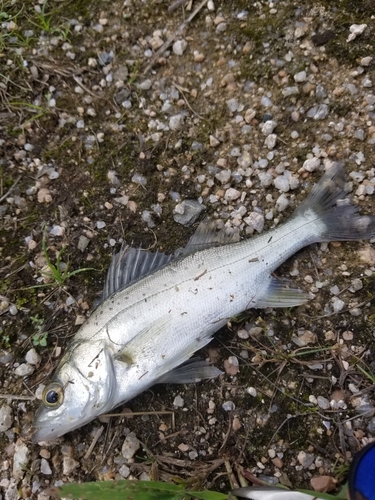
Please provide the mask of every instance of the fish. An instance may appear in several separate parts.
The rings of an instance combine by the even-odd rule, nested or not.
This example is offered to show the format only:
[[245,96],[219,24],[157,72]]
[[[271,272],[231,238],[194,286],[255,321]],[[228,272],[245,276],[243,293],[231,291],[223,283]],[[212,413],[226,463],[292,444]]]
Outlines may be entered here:
[[232,318],[249,309],[272,307],[292,307],[306,303],[310,298],[309,294],[299,289],[291,288],[290,283],[274,277],[273,273],[282,263],[305,246],[319,242],[368,239],[375,235],[375,217],[370,215],[358,215],[358,208],[345,199],[348,192],[343,165],[337,161],[329,167],[305,199],[285,222],[264,233],[238,241],[224,231],[213,230],[212,223],[202,222],[183,250],[170,255],[128,247],[122,248],[113,258],[109,268],[101,302],[77,332],[66,349],[50,381],[44,388],[41,403],[35,417],[33,440],[37,442],[53,440],[82,426],[136,396],[157,383],[187,383],[218,376],[222,371],[192,356],[210,342],[214,334]]

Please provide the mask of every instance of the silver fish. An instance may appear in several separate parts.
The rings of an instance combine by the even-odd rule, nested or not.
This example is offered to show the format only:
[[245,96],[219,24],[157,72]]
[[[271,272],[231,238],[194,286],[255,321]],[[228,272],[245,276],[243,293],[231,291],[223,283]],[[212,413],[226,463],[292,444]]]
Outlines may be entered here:
[[375,234],[375,217],[357,215],[357,208],[346,203],[335,203],[346,196],[344,170],[337,162],[327,170],[319,182],[286,222],[264,234],[236,243],[222,232],[213,232],[212,227],[200,225],[181,255],[173,256],[129,248],[115,255],[109,270],[102,302],[76,334],[61,360],[51,381],[44,389],[41,406],[35,418],[35,441],[51,440],[83,425],[135,396],[156,383],[163,382],[186,382],[216,376],[220,371],[201,362],[188,361],[195,352],[210,342],[214,333],[224,326],[229,319],[250,308],[289,307],[305,303],[309,296],[300,290],[292,289],[272,276],[272,272],[297,251],[310,244],[323,241],[368,239]]

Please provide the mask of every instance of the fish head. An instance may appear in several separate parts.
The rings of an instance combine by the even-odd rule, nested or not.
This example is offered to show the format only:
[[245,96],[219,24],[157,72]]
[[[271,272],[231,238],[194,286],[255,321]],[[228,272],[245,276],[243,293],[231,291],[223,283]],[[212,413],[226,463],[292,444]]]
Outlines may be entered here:
[[105,347],[94,344],[83,343],[68,350],[60,362],[52,379],[43,390],[42,402],[37,412],[34,422],[34,430],[33,441],[36,442],[53,440],[89,422],[115,405],[114,399],[116,392],[116,380],[111,352]]

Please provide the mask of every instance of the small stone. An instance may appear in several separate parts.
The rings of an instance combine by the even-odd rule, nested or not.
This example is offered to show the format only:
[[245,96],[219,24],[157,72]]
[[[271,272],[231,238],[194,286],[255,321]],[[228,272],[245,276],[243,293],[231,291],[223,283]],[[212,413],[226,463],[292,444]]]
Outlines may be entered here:
[[268,149],[271,150],[276,146],[277,139],[277,135],[275,134],[271,134],[266,137],[265,142],[264,142]]
[[184,40],[177,40],[173,45],[173,53],[179,56],[183,55],[183,54],[187,47],[187,42]]
[[63,475],[69,475],[79,466],[79,462],[68,456],[64,456],[63,461]]
[[106,227],[106,225],[105,221],[97,221],[96,224],[97,229],[104,229],[102,228]]
[[238,417],[234,417],[232,423],[232,429],[235,431],[237,431],[241,429],[242,425],[239,418]]
[[317,399],[318,406],[323,409],[328,409],[330,408],[330,404],[328,399],[322,396],[318,396]]
[[15,446],[15,450],[13,458],[13,476],[17,481],[23,478],[25,472],[25,468],[29,461],[29,450],[25,443],[19,438],[16,442]]
[[314,455],[301,451],[298,455],[297,457],[298,461],[302,466],[303,468],[307,468],[311,466],[313,464],[314,460]]
[[336,298],[335,297],[332,301],[332,306],[335,313],[340,312],[345,306],[345,302],[340,299]]
[[124,464],[124,465],[121,466],[119,470],[119,473],[122,477],[127,478],[130,474],[130,470],[128,466]]
[[234,356],[230,356],[229,358],[224,361],[224,367],[227,374],[235,376],[239,371],[239,363],[238,358]]
[[78,242],[78,246],[77,244],[78,249],[82,252],[86,249],[90,241],[90,239],[83,235],[80,235]]
[[240,157],[237,160],[238,165],[245,170],[252,165],[252,159],[251,155],[248,151],[244,151]]
[[241,196],[241,192],[237,190],[234,188],[231,188],[227,189],[224,196],[225,200],[229,201],[229,202],[233,201],[237,199]]
[[41,461],[40,469],[41,473],[47,475],[51,475],[52,473],[51,467],[50,466],[48,462],[45,458],[42,458]]
[[122,446],[121,452],[124,458],[128,460],[130,460],[134,455],[140,447],[140,442],[136,436],[134,432],[130,432],[126,437],[126,438]]
[[278,175],[273,181],[275,188],[283,192],[288,192],[290,188],[289,183],[289,182],[286,176],[282,175]]
[[173,403],[174,406],[179,407],[183,407],[184,405],[184,399],[179,395],[177,395],[174,400]]
[[231,176],[231,170],[221,170],[221,171],[216,174],[215,173],[215,178],[221,182],[223,184],[225,184],[230,180]]
[[306,81],[307,75],[306,76],[306,71],[302,71],[294,75],[294,80],[297,84],[298,83]]
[[50,232],[50,235],[55,236],[61,237],[64,236],[65,232],[65,228],[61,226],[57,225],[53,225],[53,226]]
[[315,491],[326,493],[333,491],[336,487],[337,483],[336,479],[330,476],[317,476],[319,477],[315,477],[311,478],[310,483],[312,487]]
[[370,65],[373,59],[373,57],[371,56],[365,56],[367,57],[363,57],[360,61],[361,66],[365,66],[366,67]]
[[39,203],[50,203],[52,200],[52,198],[50,190],[46,188],[42,188],[38,191],[37,198],[37,199]]
[[311,108],[307,111],[307,115],[309,118],[313,118],[315,120],[322,120],[326,118],[328,116],[329,112],[329,108],[327,104],[320,104]]
[[233,411],[235,408],[235,404],[231,401],[226,401],[226,402],[222,404],[222,408],[226,411]]
[[297,86],[292,86],[294,87],[285,87],[282,91],[282,95],[285,97],[292,96],[290,95],[295,95],[299,94],[299,90]]
[[318,169],[321,163],[320,159],[315,157],[306,160],[303,165],[304,170],[309,171],[307,172],[312,172]]
[[251,212],[248,217],[244,218],[244,222],[251,228],[259,233],[263,231],[264,225],[264,217],[263,215],[256,212]]
[[233,98],[226,101],[227,106],[230,112],[232,113],[236,112],[239,106],[237,99]]
[[185,444],[186,443],[182,443],[178,445],[178,449],[182,452],[187,452],[189,449],[190,448],[189,445]]
[[180,204],[176,205],[173,217],[175,221],[185,226],[189,226],[195,222],[201,213],[205,208],[204,204],[200,204],[197,200],[186,199]]
[[283,194],[279,196],[279,197],[276,201],[276,210],[279,212],[281,212],[285,210],[289,205],[289,201],[287,197]]
[[220,141],[218,139],[217,140],[215,136],[211,135],[210,136],[209,138],[210,142],[210,146],[212,147],[216,147],[220,145]]
[[148,90],[150,89],[152,85],[152,81],[148,79],[145,80],[137,85],[137,87],[141,90]]
[[12,410],[10,406],[6,404],[3,404],[0,408],[0,433],[8,430],[12,427],[13,417]]
[[263,124],[261,129],[263,134],[266,136],[268,136],[273,133],[274,129],[276,128],[277,124],[274,120],[268,120]]
[[184,116],[180,114],[170,117],[169,124],[169,129],[175,131],[181,129],[182,126],[184,121]]
[[25,377],[30,375],[34,372],[35,368],[35,367],[29,364],[25,363],[24,363],[20,365],[15,369],[15,374],[18,376]]
[[32,365],[37,365],[40,363],[41,359],[41,357],[34,348],[31,348],[26,354],[25,358],[27,362],[28,363]]
[[132,176],[131,181],[137,184],[144,186],[147,184],[147,180],[146,177],[140,174],[137,173]]
[[350,33],[346,41],[349,42],[355,39],[358,35],[362,34],[367,27],[367,24],[363,24],[359,25],[360,24],[354,24],[349,27],[349,29]]

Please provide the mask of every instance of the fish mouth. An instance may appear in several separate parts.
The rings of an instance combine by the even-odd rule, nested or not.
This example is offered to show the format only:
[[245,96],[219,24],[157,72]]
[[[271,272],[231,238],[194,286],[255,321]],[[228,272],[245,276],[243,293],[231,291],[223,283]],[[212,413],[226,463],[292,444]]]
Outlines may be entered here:
[[32,436],[32,442],[36,443],[48,441],[54,441],[65,433],[62,429],[55,425],[53,426],[46,426],[40,427],[36,426]]

